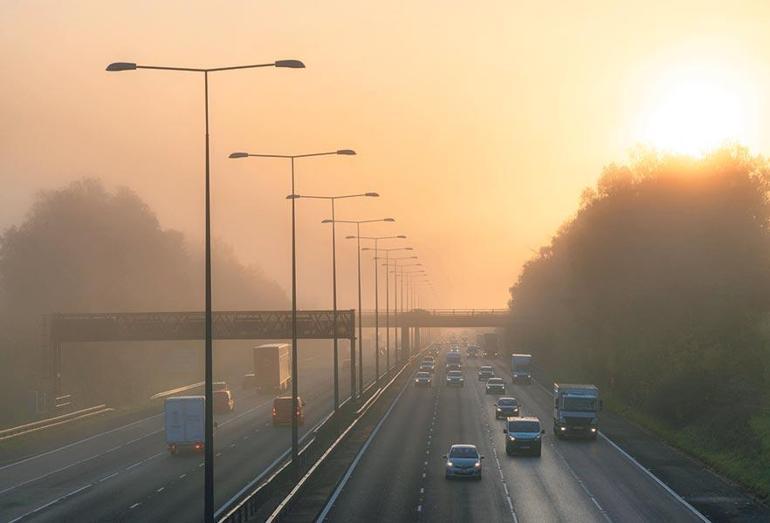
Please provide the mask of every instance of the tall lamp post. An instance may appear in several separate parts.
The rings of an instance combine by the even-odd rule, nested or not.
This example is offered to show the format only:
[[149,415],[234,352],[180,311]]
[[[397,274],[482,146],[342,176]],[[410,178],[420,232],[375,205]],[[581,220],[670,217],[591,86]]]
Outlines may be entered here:
[[[394,321],[397,317],[399,300],[399,285],[397,269],[399,262],[406,260],[414,260],[418,259],[418,256],[400,256],[402,257],[389,258],[384,265],[386,268],[386,273],[388,276],[393,273],[394,288],[393,313]],[[398,334],[398,328],[397,324],[394,324],[394,336],[395,342],[394,346],[395,350],[395,356],[396,362],[400,362],[400,356]],[[388,321],[388,317],[386,317],[386,321]],[[391,272],[391,266],[393,269]]]
[[358,394],[360,395],[363,391],[363,361],[362,312],[361,270],[360,225],[365,224],[383,222],[395,222],[395,218],[385,218],[381,219],[359,220],[338,220],[334,219],[332,223],[344,223],[356,225],[356,236],[346,236],[346,239],[357,239],[358,290],[359,330],[359,342],[358,346],[359,356],[359,379]]
[[[401,265],[401,277],[402,285],[406,284],[406,291],[402,291],[402,297],[406,302],[406,307],[407,311],[411,310],[411,306],[410,301],[411,297],[410,286],[410,276],[416,274],[423,274],[426,272],[422,269],[416,268],[418,266],[422,266],[422,264]],[[409,342],[410,351],[414,349],[412,342],[412,328],[407,326],[407,338]],[[405,267],[415,267],[413,270],[405,271],[402,269]],[[404,312],[402,302],[402,313]]]
[[295,184],[295,159],[337,155],[349,156],[356,155],[355,151],[346,148],[334,151],[291,155],[261,154],[242,152],[235,152],[228,155],[232,159],[246,158],[248,157],[289,159],[291,167],[291,193],[288,198],[291,202],[292,286],[292,359],[291,363],[292,367],[292,412],[291,457],[292,463],[296,465],[298,454],[298,413],[296,408],[298,400],[298,365],[297,342],[297,303],[296,280],[296,224],[295,203],[296,199]]
[[205,372],[205,408],[204,451],[204,521],[208,523],[214,520],[213,471],[214,452],[213,443],[213,376],[212,372],[213,354],[212,349],[213,341],[212,327],[211,250],[210,219],[210,171],[209,106],[208,81],[209,73],[246,69],[269,67],[300,69],[306,67],[300,60],[280,60],[270,63],[210,68],[197,68],[141,65],[128,62],[115,62],[108,65],[106,71],[113,72],[130,71],[139,69],[202,73],[204,82],[205,157],[205,232],[204,236],[205,248],[205,352],[204,360]]
[[[399,312],[402,316],[404,312],[404,278],[405,272],[402,268],[413,267],[419,267],[423,265],[420,263],[400,264],[396,263],[394,270],[396,290],[397,295],[401,300],[397,299],[395,305],[395,318],[398,318]],[[403,360],[403,338],[399,351],[398,342],[398,326],[396,326],[396,342],[397,358],[398,362]],[[400,284],[400,293],[399,290],[399,282]]]
[[[390,293],[389,290],[390,256],[389,258],[390,252],[399,251],[412,251],[413,247],[403,247],[399,248],[379,249],[379,251],[385,253],[385,257],[375,256],[375,271],[380,260],[386,260],[382,265],[386,267],[385,299],[386,345],[386,372],[390,372],[390,330],[389,297]],[[393,260],[407,258],[416,259],[416,256],[407,256],[409,257],[395,258]]]
[[[337,411],[339,407],[338,344],[338,331],[337,324],[338,320],[337,307],[337,289],[336,266],[336,227],[333,221],[335,217],[335,204],[336,200],[363,197],[379,197],[379,194],[375,192],[369,192],[365,193],[329,196],[301,195],[294,195],[298,199],[317,199],[330,201],[331,205],[332,227],[332,271],[333,293],[333,362],[334,368],[333,372],[334,382],[334,410]],[[351,397],[353,397],[355,388],[355,380],[354,371],[351,364]]]
[[374,249],[364,248],[361,251],[374,250],[374,258],[373,256],[374,266],[375,290],[374,296],[375,306],[375,383],[379,385],[379,379],[380,375],[379,368],[379,353],[380,349],[379,344],[379,305],[378,282],[378,243],[380,240],[397,239],[406,239],[406,235],[398,235],[394,236],[362,237],[360,239],[370,240],[374,241]]

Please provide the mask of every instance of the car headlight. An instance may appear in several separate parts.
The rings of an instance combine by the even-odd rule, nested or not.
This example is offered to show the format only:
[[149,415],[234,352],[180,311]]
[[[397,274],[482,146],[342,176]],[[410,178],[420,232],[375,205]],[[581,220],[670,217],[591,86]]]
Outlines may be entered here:
[[561,431],[566,431],[566,427],[563,426],[561,427],[560,428]]
[[474,465],[475,468],[480,468],[481,466],[481,462],[479,461],[477,461]]
[[446,464],[447,467],[452,467],[453,465],[454,464],[450,461],[447,461]]
[[513,436],[509,436],[509,440],[512,442],[516,441],[516,438]]
[[591,432],[595,432],[593,433],[597,432],[597,428],[596,427],[592,427],[591,430]]
[[499,407],[497,407],[496,410],[497,412],[501,412],[501,408]]

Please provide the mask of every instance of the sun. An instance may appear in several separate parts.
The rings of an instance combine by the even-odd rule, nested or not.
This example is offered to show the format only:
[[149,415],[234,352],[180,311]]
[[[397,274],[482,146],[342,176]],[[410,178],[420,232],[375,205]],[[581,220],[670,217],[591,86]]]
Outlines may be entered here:
[[662,77],[653,87],[647,109],[643,111],[641,119],[641,139],[645,143],[663,151],[693,155],[700,155],[729,142],[745,143],[748,139],[749,118],[746,104],[747,98],[740,85],[724,72],[681,69]]

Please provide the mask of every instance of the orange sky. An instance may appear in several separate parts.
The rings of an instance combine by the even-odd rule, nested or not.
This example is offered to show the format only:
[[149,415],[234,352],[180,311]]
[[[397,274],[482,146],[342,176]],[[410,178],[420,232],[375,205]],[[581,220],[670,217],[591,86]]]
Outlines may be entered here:
[[[764,126],[770,111],[759,94],[768,90],[770,79],[762,64],[770,63],[770,5],[757,1],[726,7],[723,2],[522,2],[381,2],[128,1],[78,0],[60,1],[6,0],[0,4],[0,175],[0,227],[20,222],[35,192],[84,176],[101,176],[109,185],[128,184],[156,210],[164,226],[181,229],[197,241],[202,229],[202,80],[192,74],[149,72],[106,73],[103,68],[111,61],[187,66],[216,66],[299,58],[307,64],[307,70],[268,69],[217,74],[211,80],[214,235],[232,244],[244,262],[258,264],[285,287],[289,280],[288,165],[279,161],[227,160],[230,151],[292,153],[349,147],[358,150],[358,157],[334,157],[297,163],[298,193],[378,192],[382,199],[339,203],[339,219],[394,216],[398,222],[369,227],[370,234],[406,234],[428,271],[437,293],[424,303],[444,307],[503,307],[522,263],[576,210],[581,190],[594,182],[604,164],[625,159],[633,145],[662,136],[670,120],[654,120],[677,81],[712,78],[742,106],[734,136],[760,153],[769,149]],[[303,306],[329,306],[329,230],[319,223],[329,208],[322,202],[299,202],[299,294]],[[339,249],[341,306],[354,306],[355,250],[341,239]],[[369,289],[372,267],[367,256],[365,284]]]

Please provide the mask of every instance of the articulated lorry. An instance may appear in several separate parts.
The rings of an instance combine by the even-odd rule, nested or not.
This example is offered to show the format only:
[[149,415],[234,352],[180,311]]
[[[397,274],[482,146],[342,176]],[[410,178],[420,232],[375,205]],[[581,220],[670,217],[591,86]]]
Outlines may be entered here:
[[513,383],[525,383],[530,384],[532,383],[531,368],[532,355],[528,354],[511,354],[512,378]]
[[166,398],[164,403],[165,419],[165,434],[168,451],[173,455],[185,450],[202,451],[204,446],[205,396],[179,396]]
[[258,346],[253,349],[254,378],[255,389],[266,392],[280,393],[287,390],[291,384],[291,352],[289,344],[266,344]]
[[554,383],[554,421],[553,432],[559,439],[568,436],[578,436],[596,439],[599,428],[598,412],[602,409],[602,403],[599,397],[599,390],[596,386],[587,384],[564,384]]

